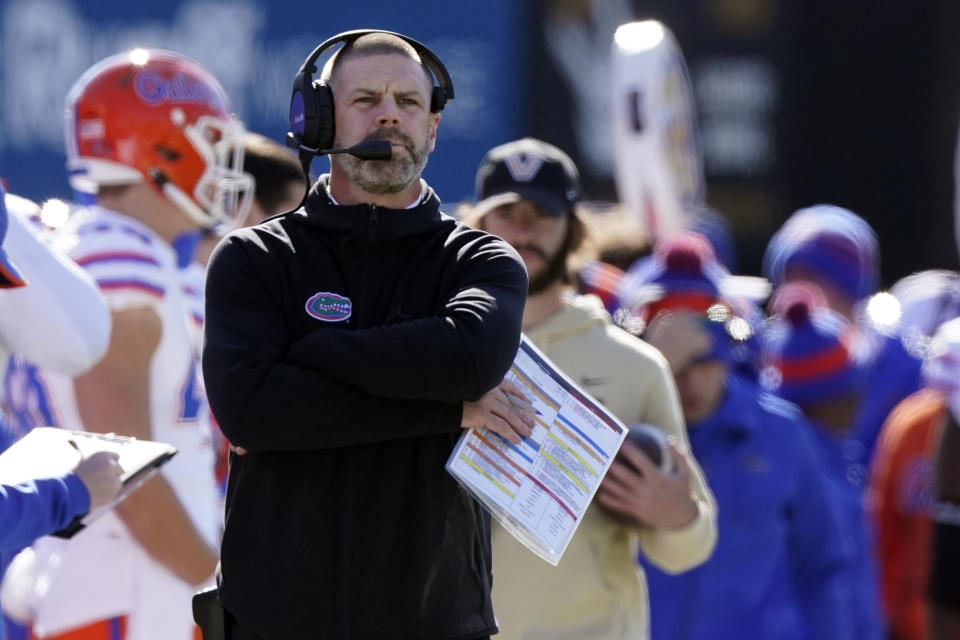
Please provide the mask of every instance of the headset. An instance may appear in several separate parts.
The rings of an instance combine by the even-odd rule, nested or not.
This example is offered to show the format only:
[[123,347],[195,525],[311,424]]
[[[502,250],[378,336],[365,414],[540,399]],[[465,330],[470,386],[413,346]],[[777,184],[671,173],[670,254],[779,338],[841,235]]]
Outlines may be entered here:
[[454,89],[449,73],[439,58],[427,47],[414,39],[395,32],[372,29],[362,29],[343,32],[328,39],[315,48],[303,63],[294,79],[289,113],[290,129],[286,136],[287,145],[300,151],[301,158],[340,151],[331,149],[335,136],[334,101],[331,89],[322,79],[314,80],[313,74],[317,72],[317,59],[327,50],[339,43],[347,45],[364,35],[381,33],[398,37],[412,46],[438,83],[432,89],[430,111],[436,113],[442,111],[446,103],[454,99]]

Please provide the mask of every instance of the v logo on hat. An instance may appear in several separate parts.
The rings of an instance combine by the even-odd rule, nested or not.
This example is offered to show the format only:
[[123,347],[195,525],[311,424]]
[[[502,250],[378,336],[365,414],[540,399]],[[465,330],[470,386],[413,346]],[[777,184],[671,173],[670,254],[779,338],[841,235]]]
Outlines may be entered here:
[[479,214],[522,199],[529,200],[543,209],[550,215],[560,216],[572,211],[579,197],[579,174],[572,160],[566,153],[551,144],[531,138],[524,138],[497,146],[487,152],[476,175],[477,195],[477,210]]
[[505,158],[504,162],[513,180],[517,182],[530,182],[537,174],[543,165],[545,159],[541,156],[526,153],[515,155]]

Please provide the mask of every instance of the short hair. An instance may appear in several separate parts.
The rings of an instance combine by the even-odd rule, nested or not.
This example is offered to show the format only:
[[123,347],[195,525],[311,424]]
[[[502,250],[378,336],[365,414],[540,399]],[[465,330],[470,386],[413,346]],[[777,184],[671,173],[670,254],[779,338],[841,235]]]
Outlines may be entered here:
[[252,175],[255,182],[254,199],[267,216],[277,212],[277,208],[288,196],[290,183],[296,181],[302,183],[306,182],[303,170],[295,154],[284,146],[262,135],[252,132],[246,132],[243,139],[244,151],[243,170]]
[[400,55],[410,58],[419,64],[423,70],[431,87],[434,83],[433,75],[430,70],[423,62],[419,54],[411,44],[402,38],[392,34],[381,32],[374,32],[359,37],[343,46],[330,57],[323,68],[321,78],[324,83],[331,87],[335,74],[345,60],[355,57],[367,57],[377,55]]

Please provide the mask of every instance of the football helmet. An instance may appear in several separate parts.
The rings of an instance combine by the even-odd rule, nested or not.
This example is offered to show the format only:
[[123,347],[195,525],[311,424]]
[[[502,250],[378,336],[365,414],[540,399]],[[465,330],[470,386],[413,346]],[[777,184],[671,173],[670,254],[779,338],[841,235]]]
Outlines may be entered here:
[[80,192],[96,193],[101,186],[130,184],[146,180],[203,228],[231,228],[244,219],[250,205],[254,184],[251,176],[243,172],[243,126],[230,112],[226,95],[217,80],[197,63],[179,54],[162,50],[137,49],[107,58],[91,68],[71,87],[66,104],[67,167],[71,185]]

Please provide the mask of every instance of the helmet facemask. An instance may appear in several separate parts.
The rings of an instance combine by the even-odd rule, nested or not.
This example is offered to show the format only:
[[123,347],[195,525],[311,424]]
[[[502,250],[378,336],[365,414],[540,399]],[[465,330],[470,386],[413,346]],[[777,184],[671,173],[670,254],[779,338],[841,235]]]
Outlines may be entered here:
[[162,183],[162,192],[195,221],[207,228],[216,228],[221,231],[233,229],[245,220],[251,204],[255,185],[252,177],[242,171],[244,158],[243,141],[244,128],[236,119],[225,121],[209,115],[201,115],[194,123],[185,123],[185,116],[181,110],[173,109],[170,114],[172,119],[204,162],[205,168],[195,185],[191,198],[174,184],[168,181]]

